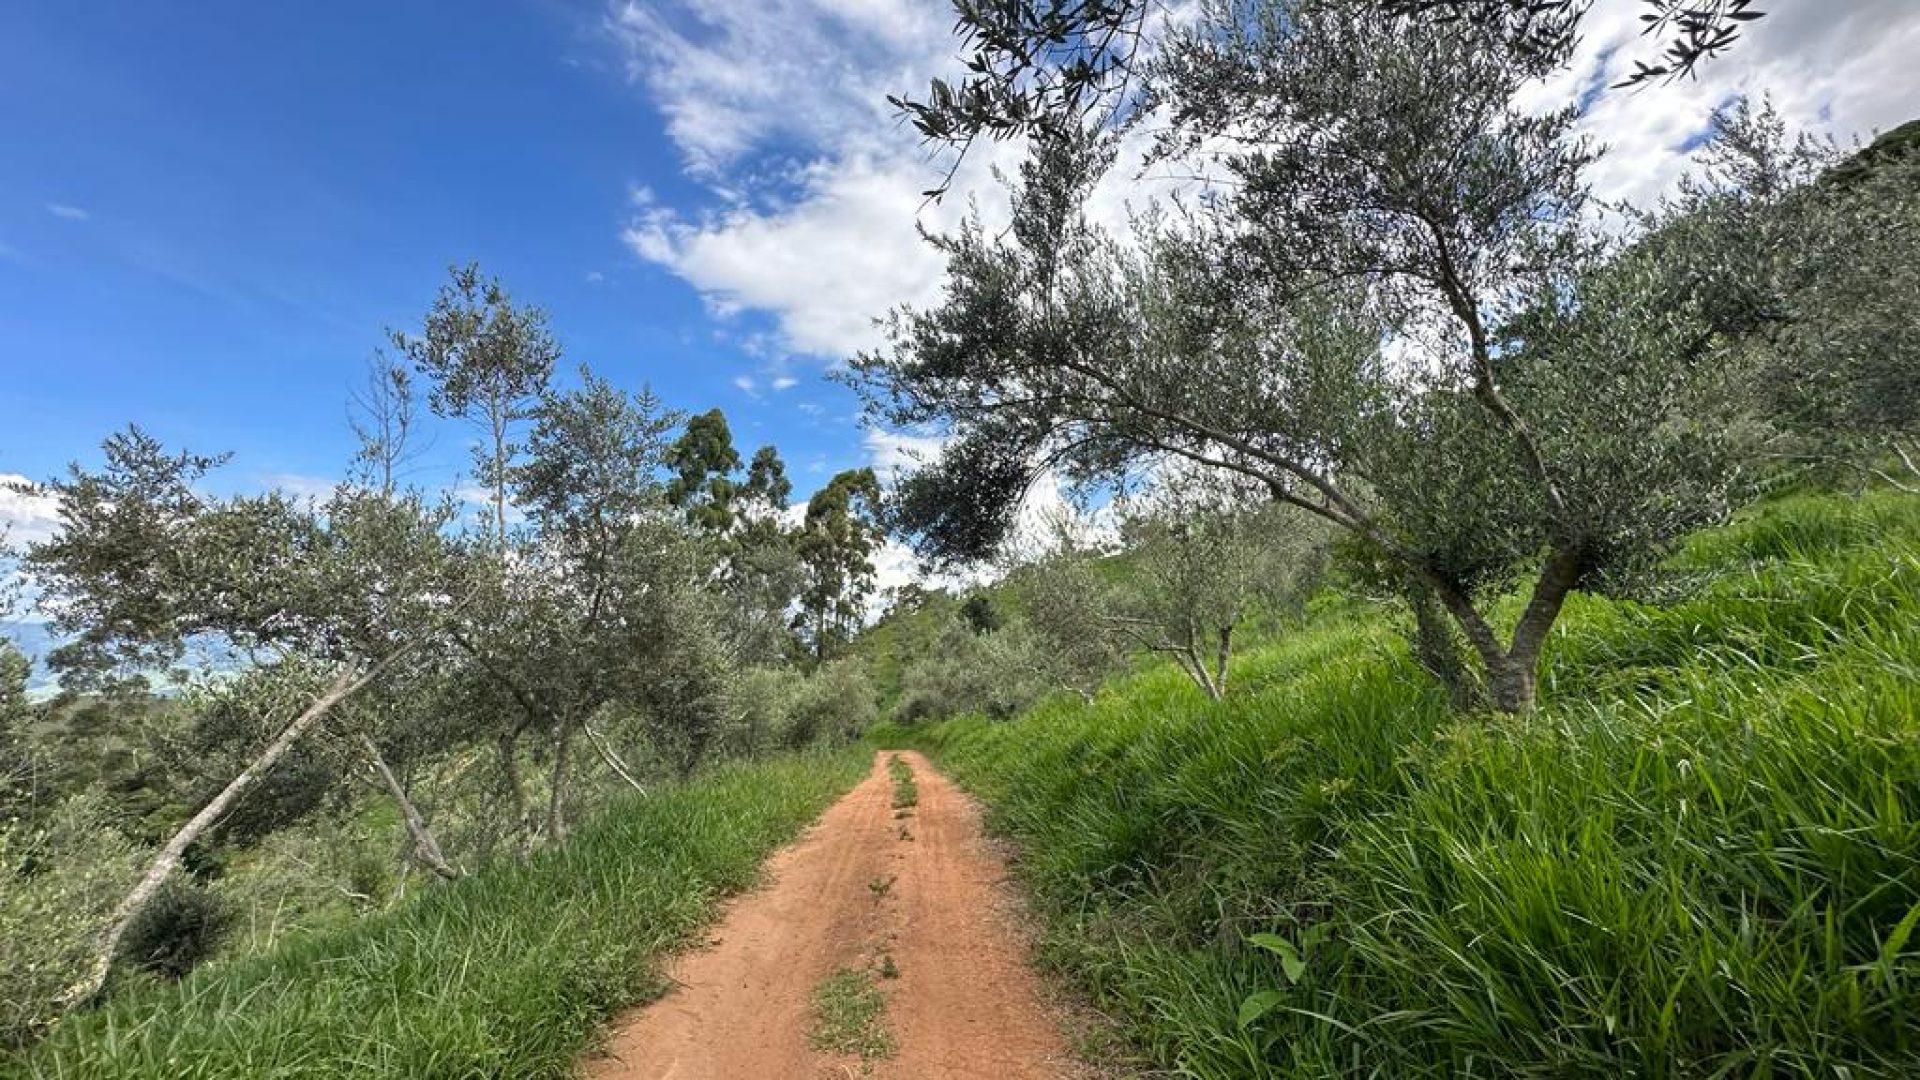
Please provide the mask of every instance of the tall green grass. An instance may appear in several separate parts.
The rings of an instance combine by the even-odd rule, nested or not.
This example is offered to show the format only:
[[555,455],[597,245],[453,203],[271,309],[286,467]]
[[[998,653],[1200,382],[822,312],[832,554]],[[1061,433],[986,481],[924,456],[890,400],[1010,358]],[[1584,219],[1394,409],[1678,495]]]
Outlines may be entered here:
[[751,884],[764,857],[864,774],[871,753],[863,748],[722,767],[686,785],[665,788],[614,809],[555,851],[454,884],[390,915],[372,917],[348,929],[296,938],[270,954],[202,970],[176,985],[128,992],[101,1009],[67,1019],[25,1059],[0,1068],[33,1077],[565,1077],[613,1010],[661,991],[655,959],[706,922],[716,898]]
[[1920,1076],[1920,499],[1800,495],[1759,507],[1736,525],[1697,537],[1673,564],[1705,580],[1692,598],[1661,608],[1584,597],[1551,643],[1541,711],[1530,719],[1459,718],[1417,673],[1382,614],[1341,607],[1236,663],[1237,697],[1209,704],[1170,670],[1137,676],[1088,705],[1054,702],[1011,724],[956,720],[919,738],[992,808],[997,826],[1021,841],[1020,871],[1046,920],[1046,958],[1079,978],[1154,1060],[1186,1077],[1865,1077]]

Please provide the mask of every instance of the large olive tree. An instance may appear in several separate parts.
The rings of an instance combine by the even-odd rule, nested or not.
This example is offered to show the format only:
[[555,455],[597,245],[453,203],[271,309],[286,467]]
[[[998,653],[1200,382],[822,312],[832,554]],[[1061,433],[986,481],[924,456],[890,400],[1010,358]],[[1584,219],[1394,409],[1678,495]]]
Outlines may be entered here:
[[[1658,228],[1609,246],[1589,234],[1582,178],[1592,152],[1572,134],[1573,111],[1526,111],[1516,100],[1560,59],[1519,53],[1458,19],[1386,25],[1355,0],[1237,5],[1170,42],[1149,95],[1174,122],[1165,146],[1222,177],[1198,211],[1142,218],[1131,236],[1116,239],[1089,221],[1083,206],[1112,153],[1098,132],[1041,138],[1012,193],[1012,227],[992,234],[975,221],[937,242],[949,261],[947,293],[932,309],[895,313],[888,347],[853,365],[880,420],[947,433],[946,454],[903,484],[901,521],[932,555],[976,559],[999,543],[1036,468],[1053,465],[1081,485],[1105,483],[1155,457],[1174,457],[1248,477],[1281,501],[1348,531],[1411,573],[1450,615],[1479,660],[1493,704],[1506,712],[1530,709],[1540,651],[1568,596],[1641,570],[1679,536],[1724,514],[1739,471],[1718,421],[1721,336],[1697,296],[1713,283],[1673,272],[1672,246]],[[1525,598],[1518,620],[1503,625],[1488,605],[1518,582]]]

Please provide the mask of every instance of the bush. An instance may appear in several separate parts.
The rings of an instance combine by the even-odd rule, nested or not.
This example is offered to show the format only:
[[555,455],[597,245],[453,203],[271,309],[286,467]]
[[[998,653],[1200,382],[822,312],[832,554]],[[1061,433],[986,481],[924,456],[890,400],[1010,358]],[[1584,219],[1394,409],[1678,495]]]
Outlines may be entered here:
[[721,756],[754,757],[774,749],[789,719],[791,706],[800,677],[785,668],[752,667],[737,673],[729,689],[730,719],[720,730]]
[[949,618],[925,650],[907,659],[900,676],[899,698],[891,716],[906,724],[934,721],[975,713],[999,719],[1010,717],[1042,696],[1046,688],[1038,674],[1040,665],[1030,654],[1038,648],[1031,633],[1019,624],[984,633],[975,633],[966,621]]
[[811,674],[796,688],[780,742],[789,749],[798,749],[819,742],[838,744],[856,739],[877,720],[877,692],[863,662],[856,658],[846,657],[828,663]]
[[180,979],[212,955],[232,923],[230,909],[220,897],[197,884],[174,877],[163,886],[129,924],[121,940],[119,959],[134,968],[170,979]]
[[42,1034],[61,1014],[60,995],[86,972],[101,933],[114,908],[139,875],[140,853],[110,826],[106,804],[98,795],[81,795],[66,801],[39,823],[16,821],[0,827],[0,957],[0,1049],[24,1045]]

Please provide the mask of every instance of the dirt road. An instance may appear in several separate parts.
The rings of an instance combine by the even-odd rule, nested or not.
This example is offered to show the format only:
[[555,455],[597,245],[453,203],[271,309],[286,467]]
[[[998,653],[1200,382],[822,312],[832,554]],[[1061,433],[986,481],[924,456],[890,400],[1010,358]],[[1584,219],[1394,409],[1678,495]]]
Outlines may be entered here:
[[[585,1063],[587,1075],[598,1080],[799,1080],[867,1075],[886,1080],[1036,1080],[1080,1075],[1006,919],[1002,864],[984,842],[977,807],[918,754],[902,752],[918,787],[918,806],[896,812],[886,754],[877,755],[872,774],[825,813],[805,836],[770,860],[769,884],[735,902],[712,932],[710,946],[683,954],[668,969],[677,987],[667,996],[622,1018],[604,1053]],[[890,1057],[871,1059],[815,1052],[810,1043],[816,989],[843,967],[868,973],[887,999],[882,1021],[898,1047]]]

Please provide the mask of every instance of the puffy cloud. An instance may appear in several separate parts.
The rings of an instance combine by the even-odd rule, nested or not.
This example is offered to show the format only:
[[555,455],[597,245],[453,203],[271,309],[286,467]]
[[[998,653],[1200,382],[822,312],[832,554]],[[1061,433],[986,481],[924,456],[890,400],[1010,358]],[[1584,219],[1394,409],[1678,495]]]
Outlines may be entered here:
[[1843,142],[1912,119],[1919,85],[1911,58],[1920,55],[1920,7],[1909,0],[1851,0],[1845,4],[1787,3],[1768,5],[1766,18],[1747,25],[1730,51],[1699,66],[1696,78],[1629,89],[1613,89],[1655,46],[1640,35],[1640,4],[1614,0],[1593,6],[1584,23],[1585,36],[1567,73],[1540,88],[1533,101],[1544,106],[1587,98],[1579,129],[1609,150],[1591,173],[1592,188],[1600,198],[1645,204],[1670,189],[1686,170],[1689,152],[1709,131],[1712,111],[1741,97],[1769,96],[1791,130],[1835,136]]
[[17,547],[51,539],[59,529],[58,501],[55,497],[33,488],[25,476],[13,473],[0,473],[0,534]]
[[699,290],[715,313],[725,316],[747,308],[773,315],[786,346],[797,352],[837,358],[877,343],[874,321],[896,303],[929,299],[938,283],[942,264],[914,228],[928,176],[916,163],[862,156],[847,160],[819,160],[796,175],[798,194],[785,205],[768,209],[741,206],[697,220],[654,206],[644,207],[625,230],[628,246],[642,257],[665,266]]

